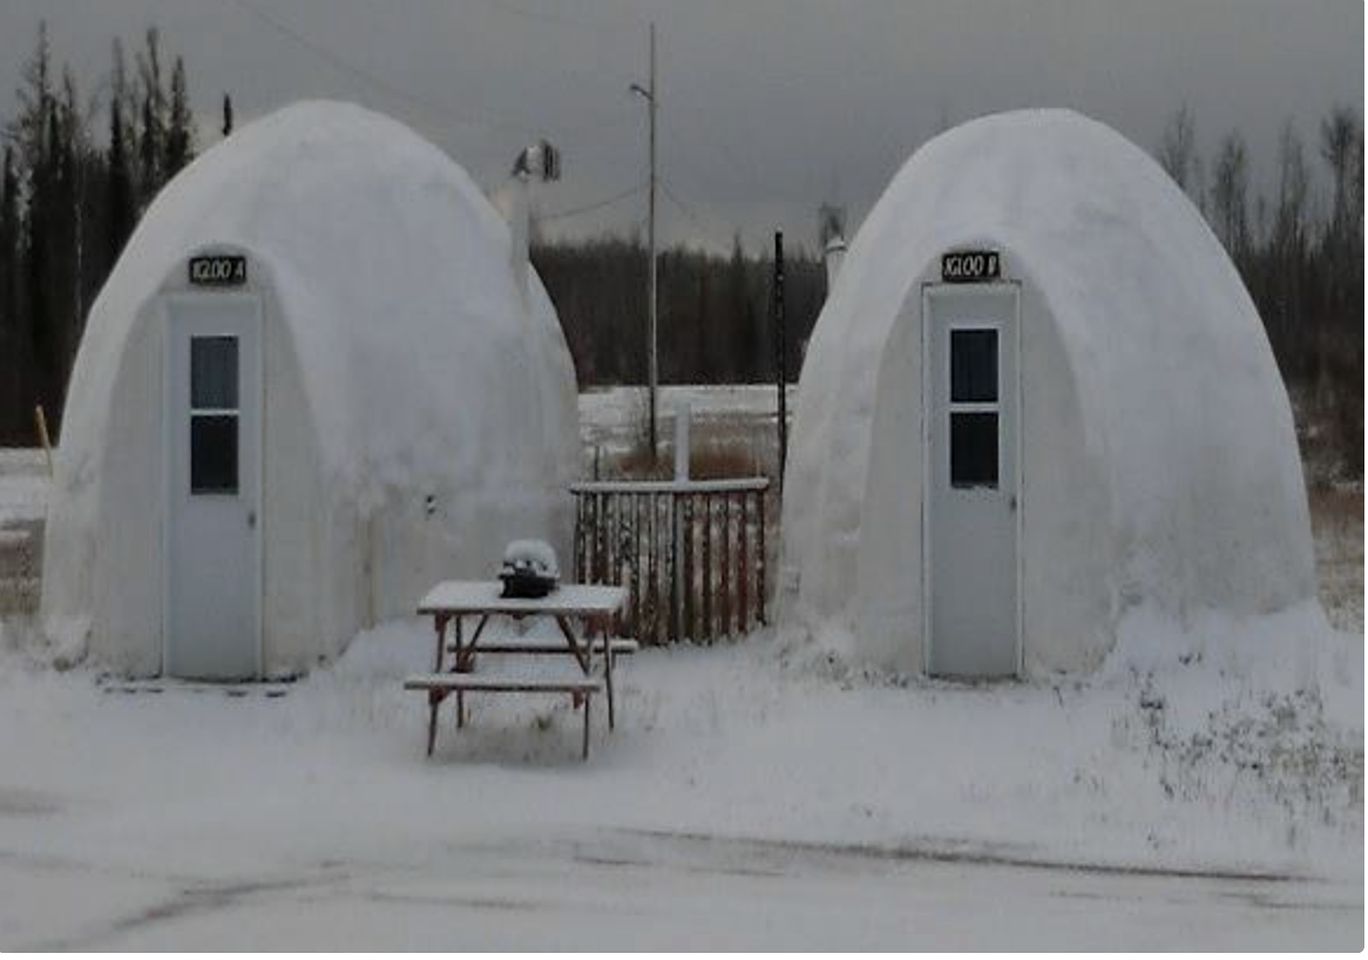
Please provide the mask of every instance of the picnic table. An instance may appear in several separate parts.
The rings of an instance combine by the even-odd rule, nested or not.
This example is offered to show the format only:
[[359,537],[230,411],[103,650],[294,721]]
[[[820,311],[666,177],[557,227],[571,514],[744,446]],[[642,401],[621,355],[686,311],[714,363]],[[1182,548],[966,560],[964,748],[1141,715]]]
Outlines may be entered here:
[[[570,694],[573,706],[584,710],[583,756],[587,759],[589,748],[590,702],[601,690],[607,694],[609,728],[615,725],[613,674],[615,657],[637,651],[637,641],[610,636],[614,619],[626,604],[627,592],[623,587],[564,583],[542,598],[503,597],[501,581],[456,581],[439,582],[419,602],[418,614],[433,617],[436,636],[433,673],[407,677],[404,689],[427,692],[429,706],[428,755],[434,753],[438,708],[447,697],[455,694],[458,728],[465,725],[465,693],[532,692]],[[477,672],[478,653],[505,655],[568,655],[579,666],[579,675],[569,679],[544,680]],[[550,618],[558,625],[563,643],[543,639],[501,638],[492,641],[484,638],[485,629],[494,616],[519,620],[530,617]],[[596,654],[602,665],[602,682],[593,674]],[[475,618],[475,625],[467,640],[464,619]]]

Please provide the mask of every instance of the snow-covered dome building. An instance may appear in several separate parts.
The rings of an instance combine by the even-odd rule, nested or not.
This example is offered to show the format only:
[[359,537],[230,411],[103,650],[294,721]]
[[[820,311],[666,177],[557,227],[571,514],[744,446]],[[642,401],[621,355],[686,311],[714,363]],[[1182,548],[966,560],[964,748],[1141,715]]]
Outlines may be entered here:
[[519,277],[509,228],[468,175],[443,152],[394,120],[346,103],[296,103],[243,127],[179,173],[148,209],[91,310],[70,383],[47,523],[42,605],[46,633],[123,673],[217,678],[290,675],[334,656],[358,630],[384,617],[411,614],[422,593],[438,578],[491,576],[508,540],[544,538],[566,551],[572,511],[567,486],[577,465],[578,428],[574,369],[553,307],[535,275]]
[[954,676],[1031,676],[1092,669],[1110,652],[1126,614],[1141,606],[1180,626],[1204,610],[1257,616],[1315,597],[1315,579],[1307,504],[1289,402],[1258,314],[1230,260],[1198,211],[1152,159],[1113,130],[1071,111],[1031,110],[984,117],[935,137],[905,164],[859,230],[813,333],[801,376],[786,476],[778,599],[782,621],[852,658],[902,671]]

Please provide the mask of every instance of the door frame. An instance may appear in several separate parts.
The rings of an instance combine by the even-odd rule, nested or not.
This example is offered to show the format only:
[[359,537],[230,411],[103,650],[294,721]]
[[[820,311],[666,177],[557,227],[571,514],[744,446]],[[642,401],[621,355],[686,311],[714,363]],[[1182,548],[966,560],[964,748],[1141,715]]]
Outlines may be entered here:
[[[1015,404],[1015,438],[1013,463],[1009,465],[1014,484],[1017,507],[1013,512],[1015,591],[1015,677],[1019,679],[1024,673],[1022,542],[1024,499],[1021,465],[1025,418],[1022,398],[1021,351],[1021,282],[1008,280],[985,283],[946,283],[924,282],[921,286],[921,374],[922,388],[920,453],[922,476],[921,514],[922,608],[922,674],[930,677],[932,657],[932,589],[933,563],[931,512],[932,459],[931,454],[935,373],[931,368],[932,302],[986,293],[1002,293],[1012,296],[1012,346],[1015,353],[1011,390]],[[955,325],[956,329],[1001,329],[1001,322],[972,321]],[[950,356],[946,351],[946,381],[948,385]],[[1004,339],[999,335],[999,368],[1001,372],[1001,346]],[[1001,466],[1002,436],[999,432],[999,462]]]
[[[251,305],[255,337],[256,382],[251,392],[257,403],[255,435],[251,439],[255,446],[256,523],[253,527],[255,571],[251,579],[253,606],[251,621],[256,629],[253,653],[255,680],[264,677],[264,628],[263,605],[264,581],[264,443],[265,421],[264,315],[262,299],[258,294],[241,292],[164,293],[160,298],[162,344],[162,452],[161,541],[162,631],[160,676],[165,676],[170,657],[171,633],[171,612],[173,453],[176,440],[175,420],[172,409],[172,365],[174,361],[174,339],[175,307],[179,304],[199,304],[206,300]],[[238,330],[225,330],[226,334],[237,335]]]

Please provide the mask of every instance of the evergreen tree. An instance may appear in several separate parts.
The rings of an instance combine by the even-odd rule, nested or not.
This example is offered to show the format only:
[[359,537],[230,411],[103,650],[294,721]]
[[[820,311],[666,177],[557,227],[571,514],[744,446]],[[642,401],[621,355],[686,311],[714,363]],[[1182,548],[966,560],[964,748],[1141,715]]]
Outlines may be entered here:
[[[6,127],[7,139],[15,146],[16,182],[19,211],[15,221],[17,232],[15,240],[16,258],[12,275],[15,286],[17,305],[12,327],[18,377],[17,391],[19,407],[15,418],[18,424],[29,422],[33,405],[42,400],[45,378],[36,350],[50,324],[47,307],[49,285],[47,227],[50,216],[50,119],[54,111],[50,55],[46,23],[40,21],[35,49],[22,73],[23,82],[17,92],[18,114]],[[21,437],[30,433],[19,428]]]
[[107,181],[106,198],[106,244],[105,255],[110,265],[116,262],[128,237],[132,232],[134,212],[134,197],[121,99],[116,97],[110,103],[110,140],[106,156]]
[[171,80],[169,116],[165,142],[165,157],[162,169],[164,178],[168,181],[193,158],[193,119],[190,112],[183,59],[178,56],[175,61]]
[[159,31],[154,26],[146,32],[146,49],[137,56],[141,126],[138,132],[138,159],[139,209],[143,209],[155,196],[165,181],[164,161],[166,154],[165,142],[167,121],[160,62]]
[[21,426],[23,359],[18,330],[19,312],[18,296],[19,222],[19,183],[12,146],[6,145],[3,152],[3,167],[0,173],[0,441],[18,435]]

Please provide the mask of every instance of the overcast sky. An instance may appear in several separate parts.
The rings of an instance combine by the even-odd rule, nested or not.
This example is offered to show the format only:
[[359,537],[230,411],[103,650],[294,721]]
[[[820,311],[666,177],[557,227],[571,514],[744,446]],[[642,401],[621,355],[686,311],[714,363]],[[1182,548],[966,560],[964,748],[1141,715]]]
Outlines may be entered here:
[[[758,245],[778,226],[797,242],[814,243],[817,204],[824,199],[844,203],[856,225],[914,149],[945,125],[986,113],[1028,106],[1069,106],[1102,120],[1152,151],[1167,119],[1185,99],[1195,110],[1200,147],[1209,156],[1223,132],[1238,127],[1249,140],[1259,186],[1270,187],[1278,129],[1289,116],[1312,145],[1321,116],[1336,102],[1363,112],[1364,4],[1359,0],[574,0],[0,0],[0,116],[11,116],[23,62],[30,54],[40,17],[47,19],[55,59],[71,63],[87,93],[108,71],[111,37],[120,34],[131,52],[149,25],[161,27],[166,51],[185,56],[194,104],[204,126],[201,150],[216,142],[221,96],[230,91],[240,123],[297,98],[328,97],[353,100],[399,117],[441,146],[489,189],[497,187],[521,147],[542,135],[564,150],[564,180],[540,189],[536,204],[548,216],[629,192],[646,181],[646,110],[627,85],[646,79],[648,21],[659,24],[661,228],[666,238],[725,249],[735,229]],[[645,193],[639,192],[592,211],[550,220],[547,231],[631,230],[646,219]]]

